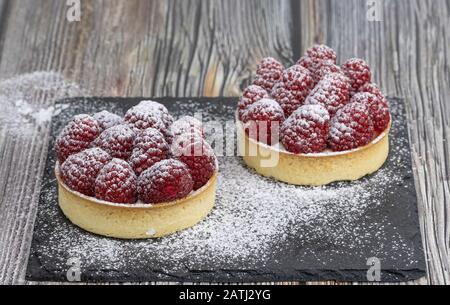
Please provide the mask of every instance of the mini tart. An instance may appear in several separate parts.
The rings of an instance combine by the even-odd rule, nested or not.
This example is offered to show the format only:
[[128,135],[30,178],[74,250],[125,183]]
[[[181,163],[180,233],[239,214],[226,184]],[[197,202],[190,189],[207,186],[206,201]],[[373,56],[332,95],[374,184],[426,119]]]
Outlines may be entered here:
[[74,224],[87,231],[100,235],[123,239],[146,239],[166,236],[193,226],[205,218],[214,207],[217,181],[217,171],[205,186],[191,194],[187,197],[176,201],[152,205],[139,203],[133,204],[116,204],[99,200],[93,197],[89,197],[68,188],[63,182],[59,174],[59,168],[57,164],[55,171],[58,184],[58,203],[65,216]]
[[294,154],[287,151],[279,145],[270,146],[248,137],[244,130],[243,124],[237,117],[237,133],[239,153],[243,156],[244,162],[258,173],[266,177],[272,178],[289,184],[311,186],[320,186],[340,181],[354,181],[373,173],[380,169],[387,159],[389,152],[389,134],[391,123],[388,128],[369,144],[350,151],[340,152],[327,152],[315,154]]

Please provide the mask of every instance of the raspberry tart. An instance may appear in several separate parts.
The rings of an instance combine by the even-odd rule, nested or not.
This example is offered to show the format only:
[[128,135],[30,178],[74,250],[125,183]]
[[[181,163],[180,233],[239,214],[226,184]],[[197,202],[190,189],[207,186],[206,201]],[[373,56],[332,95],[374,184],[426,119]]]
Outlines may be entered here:
[[165,106],[152,101],[144,101],[128,111],[123,118],[117,115],[104,111],[91,115],[84,114],[75,116],[62,131],[55,141],[55,148],[58,160],[55,169],[58,185],[58,200],[60,208],[71,222],[87,231],[105,236],[126,239],[141,239],[162,237],[193,226],[206,217],[214,207],[218,166],[217,159],[211,146],[206,142],[201,122],[192,117],[184,117],[175,122]]
[[336,52],[328,46],[317,45],[310,48],[306,53],[295,65],[280,72],[282,65],[272,58],[264,59],[260,65],[254,84],[247,88],[239,102],[236,114],[239,150],[246,164],[262,175],[291,184],[319,186],[339,181],[353,181],[375,172],[386,162],[389,151],[389,133],[391,126],[391,118],[388,101],[376,84],[372,83],[372,73],[368,64],[362,59],[349,59],[342,66],[338,66]]

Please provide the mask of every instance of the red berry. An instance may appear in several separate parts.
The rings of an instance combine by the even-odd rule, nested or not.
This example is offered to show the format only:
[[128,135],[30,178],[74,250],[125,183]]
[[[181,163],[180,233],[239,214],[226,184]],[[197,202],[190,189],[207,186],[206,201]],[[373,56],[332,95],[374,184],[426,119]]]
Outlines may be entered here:
[[273,88],[274,84],[281,80],[282,74],[284,69],[283,65],[272,57],[268,57],[263,59],[260,63],[257,68],[257,72],[256,77],[254,81],[254,84],[264,88],[269,91]]
[[296,64],[292,66],[285,70],[288,71],[286,70],[291,70],[305,74],[310,74],[311,72],[306,68],[298,64]]
[[161,114],[153,109],[146,107],[138,105],[129,109],[124,118],[126,123],[137,133],[146,129],[151,128],[157,129],[158,131],[162,133],[168,142],[171,142],[173,136],[170,131],[166,126],[161,117]]
[[169,145],[162,134],[158,130],[151,128],[145,130],[138,134],[134,142],[134,148],[130,157],[129,161],[133,169],[137,175],[140,175],[142,172],[151,167],[156,163],[169,157],[170,151]]
[[307,98],[305,102],[306,105],[316,105],[318,104],[324,106],[328,111],[331,116],[334,116],[337,111],[344,106],[349,103],[350,99],[350,92],[351,88],[347,77],[342,74],[338,73],[332,73],[324,77],[315,87]]
[[95,141],[94,144],[102,149],[108,153],[111,157],[126,160],[130,157],[133,149],[134,143],[136,136],[135,132],[127,125],[118,125],[105,130]]
[[255,85],[251,85],[244,90],[243,95],[240,99],[238,104],[238,108],[239,118],[242,119],[242,117],[246,111],[249,106],[264,98],[269,98],[269,95],[267,91],[263,88],[259,86]]
[[173,135],[175,138],[187,133],[194,133],[198,134],[203,137],[204,137],[204,131],[202,123],[197,119],[193,117],[189,116],[185,116],[174,122],[172,126],[171,127],[171,131]]
[[167,108],[163,105],[159,103],[154,101],[147,100],[145,101],[141,101],[138,105],[138,107],[141,107],[149,111],[155,112],[155,115],[159,117],[163,122],[165,124],[166,128],[169,128],[172,124],[174,120],[172,116],[169,112]]
[[286,69],[283,74],[283,81],[276,84],[272,91],[272,96],[280,105],[285,113],[285,117],[289,117],[293,112],[303,105],[306,98],[314,87],[314,81],[310,74],[301,72],[295,69]]
[[333,63],[331,64],[336,64],[336,59],[337,57],[335,51],[331,48],[325,45],[315,45],[308,49],[305,54],[298,62],[298,64],[306,68],[314,75],[316,74],[322,62],[326,62],[327,61]]
[[102,132],[107,129],[115,126],[123,124],[123,119],[119,116],[115,114],[111,113],[107,111],[102,111],[93,115],[93,118],[96,119],[99,124],[100,128]]
[[284,147],[290,152],[298,154],[320,153],[326,150],[329,131],[329,125],[330,117],[328,112],[322,105],[305,105],[296,110],[285,122],[282,126],[281,133],[281,141]]
[[176,155],[178,153],[179,149],[187,146],[196,142],[200,142],[204,141],[204,137],[201,135],[197,133],[185,133],[174,138],[174,140],[171,146],[171,149],[172,155]]
[[148,204],[155,204],[174,201],[185,197],[191,193],[193,189],[193,180],[186,165],[179,161],[171,159],[167,159],[157,163],[142,173],[138,180],[138,191],[139,199]]
[[359,88],[358,92],[365,92],[370,93],[375,95],[380,99],[386,100],[384,99],[386,99],[384,95],[376,84],[372,83],[368,83]]
[[343,66],[344,73],[346,74],[350,81],[351,86],[353,90],[353,92],[357,92],[360,88],[366,84],[371,82],[371,73],[369,65],[362,59],[354,58],[345,62]]
[[188,167],[194,183],[194,190],[197,190],[204,186],[211,178],[214,174],[216,169],[216,158],[213,150],[209,144],[205,140],[201,139],[192,143],[189,143],[185,146],[181,147],[179,146],[175,148],[174,155],[177,159],[184,163]]
[[250,137],[266,144],[271,145],[278,142],[279,138],[279,130],[285,119],[284,113],[282,108],[276,101],[269,99],[263,99],[250,106],[243,119],[246,132]]
[[314,79],[316,83],[316,84],[321,81],[324,77],[328,75],[328,74],[337,73],[343,74],[343,72],[341,68],[331,61],[322,61],[324,62],[320,62],[317,66],[317,69],[315,74],[313,74]]
[[370,117],[368,105],[356,102],[348,104],[339,110],[335,116],[331,121],[330,126],[330,133],[329,144],[333,151],[345,151],[354,149],[366,145],[372,141],[374,134],[374,130],[373,123]]
[[130,204],[135,203],[137,198],[136,194],[137,188],[137,178],[130,165],[125,161],[121,159],[113,159],[101,169],[95,181],[95,195],[98,199],[114,203]]
[[110,155],[99,148],[92,148],[70,156],[67,159],[61,166],[60,171],[63,182],[71,189],[88,196],[94,196],[95,180],[99,172],[111,159]]
[[370,115],[373,122],[375,131],[379,133],[383,132],[387,128],[389,124],[391,119],[390,114],[388,103],[384,97],[380,98],[380,97],[373,94],[366,92],[358,93],[353,96],[351,102],[357,102],[365,104],[369,107]]
[[84,150],[89,147],[94,140],[98,137],[101,131],[98,122],[93,117],[83,114],[75,116],[71,122],[65,127],[59,135],[56,141],[56,150],[59,162],[62,163],[71,155],[75,154]]

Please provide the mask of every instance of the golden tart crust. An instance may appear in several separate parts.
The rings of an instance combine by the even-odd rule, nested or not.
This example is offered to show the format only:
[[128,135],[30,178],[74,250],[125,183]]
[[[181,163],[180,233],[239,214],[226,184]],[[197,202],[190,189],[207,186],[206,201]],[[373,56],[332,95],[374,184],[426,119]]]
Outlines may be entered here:
[[173,202],[151,205],[138,203],[129,205],[125,204],[116,204],[99,200],[95,198],[86,196],[70,189],[63,183],[59,174],[58,165],[55,169],[58,185],[58,204],[65,215],[72,223],[85,230],[99,235],[123,239],[146,239],[163,237],[193,226],[205,218],[214,207],[218,172],[216,172],[207,184],[187,197]]

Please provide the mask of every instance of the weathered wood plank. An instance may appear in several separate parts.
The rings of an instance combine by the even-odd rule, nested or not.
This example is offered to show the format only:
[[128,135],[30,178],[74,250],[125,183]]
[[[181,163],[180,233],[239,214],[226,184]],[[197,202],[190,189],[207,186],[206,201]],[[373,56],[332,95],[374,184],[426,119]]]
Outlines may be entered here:
[[[13,7],[14,18],[6,37],[7,48],[0,69],[0,75],[12,75],[42,69],[61,71],[68,77],[99,94],[112,95],[179,96],[209,96],[238,94],[241,85],[249,78],[258,60],[269,54],[286,59],[291,59],[289,23],[291,16],[287,1],[170,1],[166,2],[141,0],[123,1],[82,1],[80,22],[68,23],[65,18],[67,6],[61,1],[33,1],[19,0]],[[18,48],[23,51],[21,61],[7,59],[15,59]],[[16,39],[25,36],[31,38],[26,40]],[[266,24],[269,19],[276,27]]]
[[[10,18],[4,36],[5,46],[0,64],[0,79],[38,70],[51,70],[63,73],[66,77],[79,83],[90,92],[97,95],[182,96],[193,96],[234,95],[239,94],[240,86],[248,80],[257,63],[263,56],[270,55],[287,60],[292,57],[290,45],[290,18],[289,1],[158,1],[136,0],[125,1],[117,0],[81,1],[81,21],[70,23],[66,20],[66,1],[48,0],[18,0],[11,2],[8,15],[15,18]],[[47,131],[46,127],[40,129],[30,138],[13,138],[0,135],[4,156],[0,162],[0,194],[7,194],[0,201],[0,282],[16,282],[23,279],[34,217],[39,182],[35,177],[41,177],[45,158]],[[36,94],[29,101],[37,105],[44,105],[52,99]]]
[[[340,56],[341,61],[354,56],[365,58],[373,68],[375,80],[387,94],[404,97],[408,104],[414,164],[416,168],[416,180],[420,199],[419,208],[428,266],[428,283],[450,283],[450,247],[450,201],[449,160],[450,144],[448,140],[450,128],[450,106],[447,100],[450,95],[449,76],[449,60],[450,56],[449,43],[450,9],[448,1],[383,1],[383,22],[369,22],[366,17],[366,1],[351,0],[347,1],[311,1],[302,1],[299,8],[302,18],[298,33],[302,40],[297,44],[302,50],[315,42],[325,43],[335,48]],[[308,26],[304,28],[304,20]],[[294,49],[294,53],[300,53]]]
[[[369,22],[366,18],[366,1],[359,0],[249,1],[180,1],[112,0],[82,1],[81,22],[68,23],[65,17],[67,8],[64,1],[48,0],[0,0],[0,13],[2,25],[0,29],[0,78],[37,70],[54,70],[79,83],[91,93],[98,95],[193,96],[236,95],[248,81],[258,59],[269,55],[280,58],[287,63],[297,59],[305,48],[316,42],[325,42],[337,50],[341,60],[355,56],[366,58],[375,71],[375,79],[388,94],[405,97],[408,103],[416,178],[420,201],[420,215],[429,271],[427,283],[449,283],[450,207],[450,145],[448,139],[450,132],[450,105],[444,101],[450,95],[449,48],[450,4],[444,0],[383,0],[383,22]],[[6,127],[0,126],[0,194],[6,194],[0,201],[0,282],[17,282],[23,279],[24,265],[27,258],[39,184],[45,155],[46,127],[37,130],[32,138],[10,138]],[[50,98],[38,94],[30,100],[38,105],[46,105]]]

